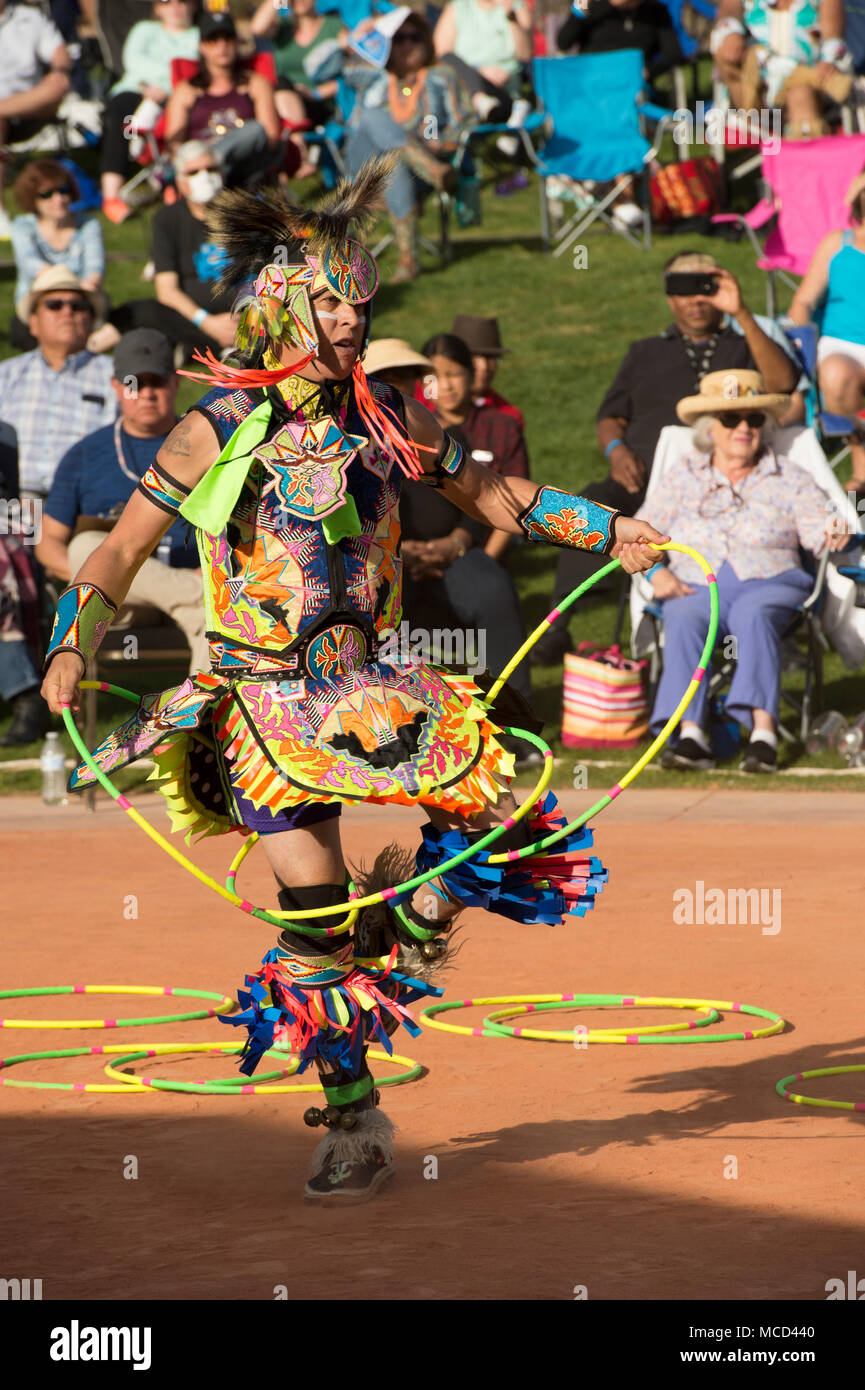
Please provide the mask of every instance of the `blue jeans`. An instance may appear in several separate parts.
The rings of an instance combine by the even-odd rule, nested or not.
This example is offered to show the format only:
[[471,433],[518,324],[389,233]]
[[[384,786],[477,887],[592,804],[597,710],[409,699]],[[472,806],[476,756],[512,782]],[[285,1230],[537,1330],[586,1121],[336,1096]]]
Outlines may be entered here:
[[40,679],[33,665],[27,643],[22,638],[12,641],[0,641],[0,694],[4,700],[9,701],[25,691],[40,685]]
[[[346,145],[346,161],[349,173],[354,177],[364,162],[370,158],[407,145],[407,135],[386,109],[379,108],[362,109],[357,125],[350,130]],[[419,193],[426,187],[400,159],[385,194],[387,208],[392,217],[399,219],[407,217],[415,208]]]
[[[736,666],[725,705],[727,713],[749,729],[753,727],[752,709],[765,709],[777,720],[780,703],[781,638],[792,617],[812,588],[812,579],[801,569],[792,569],[768,579],[740,580],[726,560],[718,572],[719,634],[732,634],[737,640]],[[657,734],[675,709],[696,668],[708,630],[710,605],[708,585],[699,585],[693,594],[663,601],[665,637],[663,670],[652,713],[651,730]],[[703,678],[684,717],[705,727],[707,704],[707,680]]]

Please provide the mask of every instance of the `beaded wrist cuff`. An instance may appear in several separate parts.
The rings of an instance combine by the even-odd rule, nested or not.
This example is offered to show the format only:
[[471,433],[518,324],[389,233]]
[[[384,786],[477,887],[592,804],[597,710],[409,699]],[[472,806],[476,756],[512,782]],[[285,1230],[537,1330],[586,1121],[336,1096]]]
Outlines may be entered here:
[[43,669],[46,669],[53,656],[61,649],[77,652],[86,665],[96,653],[117,611],[117,606],[93,584],[83,583],[68,587],[60,596]]
[[548,486],[541,486],[533,501],[516,519],[530,541],[544,541],[555,545],[607,553],[615,542],[614,523],[620,513],[591,500]]

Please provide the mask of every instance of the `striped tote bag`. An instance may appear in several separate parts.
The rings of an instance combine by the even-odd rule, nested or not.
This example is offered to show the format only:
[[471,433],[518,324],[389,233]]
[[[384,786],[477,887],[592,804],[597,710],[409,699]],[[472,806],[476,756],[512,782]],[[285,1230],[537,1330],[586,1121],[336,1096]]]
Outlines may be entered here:
[[617,645],[605,648],[582,641],[575,652],[565,654],[562,729],[562,742],[566,747],[630,749],[644,739],[648,731],[649,707],[646,689],[647,662],[631,660],[623,656]]

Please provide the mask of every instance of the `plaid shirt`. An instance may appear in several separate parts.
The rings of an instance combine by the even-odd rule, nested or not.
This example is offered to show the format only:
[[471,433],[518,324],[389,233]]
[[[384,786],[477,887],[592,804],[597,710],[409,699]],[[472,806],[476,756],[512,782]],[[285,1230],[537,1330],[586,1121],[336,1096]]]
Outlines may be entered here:
[[[692,546],[707,559],[716,575],[726,559],[740,580],[765,579],[802,566],[799,547],[815,552],[823,543],[833,504],[806,471],[768,449],[736,489],[712,463],[709,455],[694,453],[676,462],[665,473],[656,495],[648,499],[638,514],[671,539]],[[671,551],[669,564],[675,576],[687,583],[705,584],[705,577],[690,557]]]
[[95,355],[86,350],[71,355],[59,371],[54,371],[39,349],[0,362],[0,418],[15,429],[18,440],[19,462],[19,483],[21,492],[47,494],[60,460],[70,446],[101,427],[113,422],[118,412],[118,404],[111,385],[112,367],[110,358]]
[[472,457],[495,472],[505,476],[530,477],[530,470],[526,444],[522,429],[513,417],[496,408],[474,403],[459,428],[469,443]]

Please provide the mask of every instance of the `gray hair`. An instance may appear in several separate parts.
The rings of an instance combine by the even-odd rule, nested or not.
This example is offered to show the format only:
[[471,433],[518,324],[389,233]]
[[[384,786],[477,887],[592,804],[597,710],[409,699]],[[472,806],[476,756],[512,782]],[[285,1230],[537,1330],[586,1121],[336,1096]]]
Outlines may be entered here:
[[176,175],[182,178],[189,163],[206,155],[212,158],[218,169],[222,169],[223,165],[220,152],[213,144],[200,140],[192,140],[184,143],[177,150],[174,159],[174,166]]
[[[692,428],[695,448],[702,453],[711,454],[714,448],[714,440],[713,431],[717,416],[710,414],[705,414],[697,418]],[[760,432],[760,445],[762,449],[771,444],[777,425],[774,417],[767,413],[766,418]],[[730,409],[735,408],[732,401]]]

